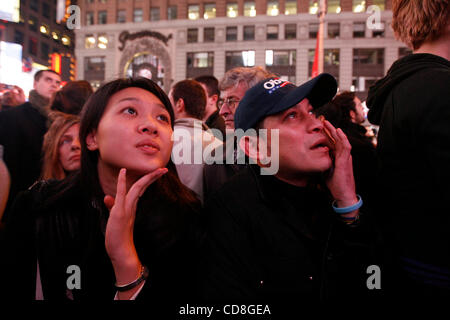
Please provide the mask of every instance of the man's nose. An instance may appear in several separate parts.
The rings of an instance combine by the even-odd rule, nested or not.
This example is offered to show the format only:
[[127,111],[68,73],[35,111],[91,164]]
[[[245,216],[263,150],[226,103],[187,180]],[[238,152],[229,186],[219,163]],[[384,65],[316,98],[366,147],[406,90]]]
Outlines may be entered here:
[[326,118],[319,116],[319,118],[317,117],[313,114],[311,114],[310,117],[310,130],[314,132],[319,132],[323,131],[324,127],[324,125],[323,120]]
[[227,104],[224,103],[220,109],[219,111],[219,115],[224,116],[225,116],[231,113],[230,109],[228,108]]

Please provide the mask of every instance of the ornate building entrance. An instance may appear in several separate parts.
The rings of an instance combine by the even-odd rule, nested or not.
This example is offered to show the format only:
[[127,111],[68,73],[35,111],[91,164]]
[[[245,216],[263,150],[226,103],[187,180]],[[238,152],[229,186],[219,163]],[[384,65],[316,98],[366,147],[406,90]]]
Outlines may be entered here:
[[167,37],[157,32],[149,31],[142,31],[137,33],[131,34],[125,31],[120,34],[119,39],[121,43],[120,51],[123,51],[120,61],[119,69],[124,77],[131,77],[142,76],[151,79],[167,92],[169,91],[172,83],[172,72],[170,56],[167,50],[167,43],[171,38],[171,34]]

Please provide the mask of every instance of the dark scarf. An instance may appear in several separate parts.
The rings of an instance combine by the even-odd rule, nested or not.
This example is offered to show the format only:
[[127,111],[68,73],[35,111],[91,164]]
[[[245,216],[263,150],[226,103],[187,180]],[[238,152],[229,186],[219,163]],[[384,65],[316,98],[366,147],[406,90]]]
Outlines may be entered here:
[[50,111],[50,99],[48,99],[38,94],[39,93],[35,90],[31,90],[29,94],[29,102],[31,103],[32,107],[36,109],[41,114],[48,119],[48,115]]

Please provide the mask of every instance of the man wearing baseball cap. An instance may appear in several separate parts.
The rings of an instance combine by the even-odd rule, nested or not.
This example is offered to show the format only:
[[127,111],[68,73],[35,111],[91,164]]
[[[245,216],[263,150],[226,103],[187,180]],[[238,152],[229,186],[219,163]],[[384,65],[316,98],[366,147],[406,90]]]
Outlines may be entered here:
[[[210,214],[208,224],[208,248],[205,293],[207,298],[216,302],[237,301],[287,301],[318,300],[333,297],[350,298],[345,294],[357,288],[366,290],[366,278],[361,278],[355,268],[355,264],[347,263],[347,256],[355,257],[355,248],[349,250],[348,245],[356,241],[362,251],[361,241],[358,236],[365,224],[358,218],[362,200],[355,192],[350,145],[342,130],[336,129],[327,121],[319,121],[312,111],[331,100],[336,92],[337,82],[330,74],[322,74],[298,87],[291,83],[277,78],[265,79],[247,91],[235,113],[235,128],[249,132],[256,128],[257,135],[246,135],[238,141],[241,149],[258,164],[250,166],[228,181],[206,205],[206,211]],[[274,175],[263,175],[260,170],[266,157],[279,159],[279,171]],[[264,154],[264,150],[271,150],[274,143],[278,144],[278,155]],[[278,132],[278,141],[271,139],[274,131]],[[261,134],[262,130],[267,130],[267,139]]]

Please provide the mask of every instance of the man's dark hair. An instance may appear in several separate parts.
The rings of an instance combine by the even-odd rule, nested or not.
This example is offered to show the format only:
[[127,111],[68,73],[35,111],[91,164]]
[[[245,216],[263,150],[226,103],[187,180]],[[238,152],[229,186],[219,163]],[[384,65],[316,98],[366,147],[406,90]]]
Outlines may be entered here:
[[205,85],[207,89],[208,95],[209,96],[218,95],[216,96],[220,97],[219,83],[217,78],[211,75],[204,75],[196,78],[194,79],[197,81]]
[[50,72],[55,74],[59,76],[60,76],[60,74],[53,70],[49,69],[45,70],[41,70],[37,71],[34,75],[34,81],[39,81],[41,77],[42,77],[44,72]]
[[352,111],[356,112],[356,105],[354,100],[356,96],[354,92],[346,91],[344,91],[336,96],[331,102],[333,104],[339,109],[341,110],[342,114],[343,120],[346,120],[351,121],[350,111]]
[[78,80],[69,82],[59,91],[56,94],[50,108],[54,110],[66,113],[77,115],[81,112],[82,107],[93,92],[93,90],[89,82],[84,80]]
[[184,80],[175,84],[172,88],[172,97],[175,104],[179,99],[183,99],[185,107],[185,112],[190,116],[197,119],[202,119],[205,111],[206,103],[206,95],[205,91],[199,82],[192,80]]

